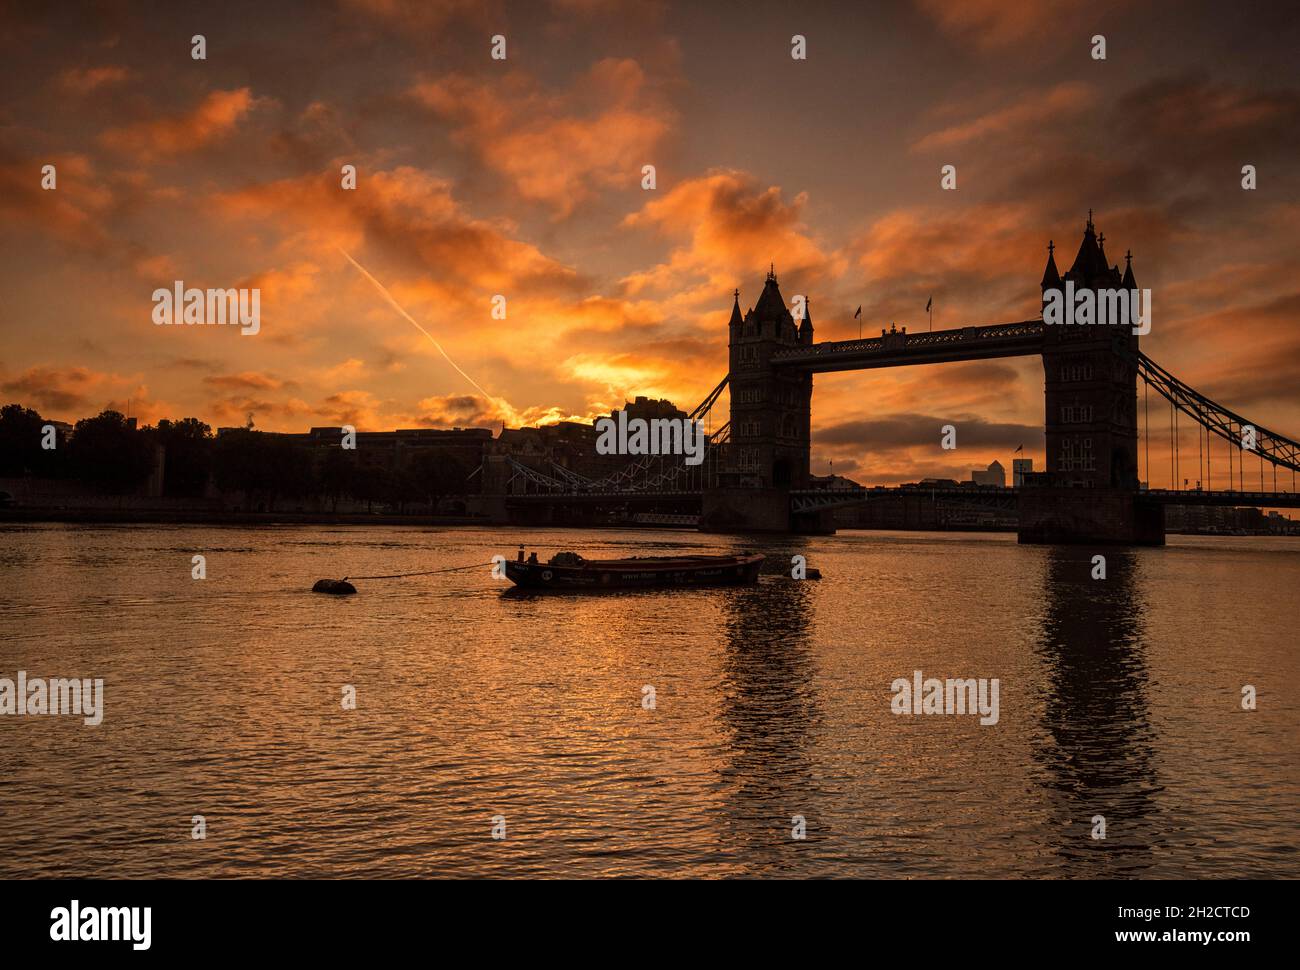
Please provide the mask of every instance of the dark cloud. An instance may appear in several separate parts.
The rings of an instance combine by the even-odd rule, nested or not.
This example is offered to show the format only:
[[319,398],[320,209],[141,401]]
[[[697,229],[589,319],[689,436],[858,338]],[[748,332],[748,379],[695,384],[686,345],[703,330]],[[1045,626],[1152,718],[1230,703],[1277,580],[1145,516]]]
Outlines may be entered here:
[[939,446],[943,426],[950,424],[956,428],[956,442],[959,450],[965,446],[1009,446],[1030,445],[1043,440],[1043,427],[1028,424],[988,422],[974,415],[942,416],[907,413],[884,418],[848,421],[813,430],[813,442],[819,446],[852,446],[869,452],[894,448],[928,445]]

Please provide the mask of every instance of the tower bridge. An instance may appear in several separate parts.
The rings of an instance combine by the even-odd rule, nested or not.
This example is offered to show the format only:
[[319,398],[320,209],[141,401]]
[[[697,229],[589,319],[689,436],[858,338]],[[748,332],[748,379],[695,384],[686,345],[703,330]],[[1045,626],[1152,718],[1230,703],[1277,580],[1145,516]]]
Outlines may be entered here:
[[[1016,507],[1020,542],[1164,543],[1164,505],[1252,504],[1267,507],[1297,507],[1294,473],[1300,469],[1300,445],[1210,400],[1156,364],[1141,351],[1139,334],[1127,325],[1046,325],[1043,319],[909,334],[903,328],[865,339],[815,342],[811,309],[806,301],[798,321],[786,305],[773,268],[755,305],[742,314],[737,289],[728,323],[729,371],[690,417],[706,419],[726,387],[730,389],[730,417],[710,438],[703,465],[693,470],[674,458],[645,458],[600,481],[586,480],[565,469],[516,468],[531,490],[515,502],[531,505],[646,507],[658,495],[678,514],[693,500],[700,511],[700,528],[721,531],[833,531],[831,509],[888,495],[934,492],[934,500]],[[890,489],[812,489],[810,459],[813,374],[1025,356],[1041,357],[1044,375],[1046,471],[1029,476],[1021,488]],[[1242,487],[1220,492],[1192,489],[1147,490],[1139,482],[1138,379],[1169,402],[1174,423],[1179,413],[1190,418],[1205,439],[1207,474],[1212,439],[1228,441],[1230,470],[1233,452],[1253,451],[1262,464],[1259,491]],[[1130,254],[1123,272],[1110,264],[1090,214],[1076,257],[1064,275],[1058,270],[1051,245],[1040,290],[1137,290]],[[1292,491],[1276,489],[1276,470],[1292,471]],[[1274,488],[1264,488],[1262,463],[1273,465]],[[1243,430],[1253,428],[1254,448],[1242,449]],[[1176,458],[1170,481],[1178,485]]]

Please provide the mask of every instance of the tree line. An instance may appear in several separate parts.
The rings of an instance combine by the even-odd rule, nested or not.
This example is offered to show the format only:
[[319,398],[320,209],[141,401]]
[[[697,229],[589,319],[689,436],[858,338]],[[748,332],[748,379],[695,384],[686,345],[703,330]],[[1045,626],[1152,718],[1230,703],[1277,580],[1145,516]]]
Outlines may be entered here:
[[0,477],[30,477],[74,480],[106,494],[125,495],[139,490],[152,474],[157,444],[165,448],[164,495],[171,497],[202,497],[211,481],[221,492],[244,492],[250,506],[273,509],[278,500],[317,498],[330,502],[334,510],[343,499],[402,508],[409,503],[434,503],[439,497],[466,494],[472,467],[454,450],[434,449],[416,451],[401,467],[393,469],[366,463],[358,450],[315,449],[278,435],[254,430],[251,426],[214,435],[211,427],[197,418],[161,419],[156,426],[135,427],[118,411],[108,410],[77,422],[69,439],[58,438],[51,449],[43,446],[51,437],[44,429],[49,422],[31,409],[13,403],[0,408]]

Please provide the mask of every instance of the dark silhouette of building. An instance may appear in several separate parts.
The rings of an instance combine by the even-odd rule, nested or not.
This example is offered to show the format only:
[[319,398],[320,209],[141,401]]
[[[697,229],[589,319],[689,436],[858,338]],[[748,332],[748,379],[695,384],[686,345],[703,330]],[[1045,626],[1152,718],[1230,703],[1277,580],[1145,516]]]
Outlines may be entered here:
[[[488,444],[493,440],[491,430],[482,428],[437,429],[424,428],[366,432],[355,432],[355,451],[360,467],[395,472],[409,467],[416,454],[433,452],[443,456],[454,456],[471,470],[480,464]],[[342,427],[312,427],[307,433],[288,433],[268,432],[276,437],[305,447],[316,456],[333,449],[341,449],[345,433]],[[220,428],[218,436],[233,429]]]
[[[679,420],[688,417],[687,413],[667,399],[651,400],[644,396],[638,395],[633,402],[626,404],[622,410],[627,416],[628,420],[641,419],[647,420],[662,419],[672,419]],[[611,413],[610,417],[617,421],[620,410],[615,408]]]
[[[1104,487],[1135,490],[1138,484],[1136,359],[1140,338],[1126,321],[1115,325],[1064,324],[1045,327],[1042,356],[1045,380],[1046,469],[1054,484],[1075,487]],[[1122,276],[1117,266],[1110,266],[1104,251],[1104,234],[1098,237],[1090,214],[1078,252],[1070,269],[1061,277],[1054,259],[1054,245],[1049,243],[1049,255],[1040,287],[1045,297],[1053,289],[1064,294],[1066,282],[1073,282],[1075,293],[1086,288],[1095,292],[1137,289],[1129,254]],[[1132,356],[1132,361],[1116,353],[1116,344]]]
[[770,367],[771,354],[782,347],[813,344],[815,330],[806,301],[803,319],[797,322],[785,304],[774,270],[769,272],[757,303],[741,317],[737,290],[728,329],[730,374],[731,414],[729,461],[720,484],[745,487],[786,489],[808,488],[812,375]]

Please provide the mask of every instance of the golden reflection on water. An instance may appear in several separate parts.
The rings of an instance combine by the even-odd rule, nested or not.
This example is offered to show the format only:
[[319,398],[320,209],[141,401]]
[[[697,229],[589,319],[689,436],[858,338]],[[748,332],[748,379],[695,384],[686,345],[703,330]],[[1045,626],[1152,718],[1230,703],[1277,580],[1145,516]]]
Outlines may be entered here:
[[[43,526],[6,529],[0,547],[1,675],[104,676],[107,712],[99,729],[68,718],[0,717],[0,875],[209,876],[921,876],[1297,875],[1296,656],[1288,593],[1300,578],[1300,553],[1287,540],[1176,539],[1162,550],[1106,550],[1108,580],[1091,580],[1091,550],[1017,546],[1009,536],[865,533],[755,540],[665,532],[314,527],[247,529]],[[766,552],[768,573],[755,588],[570,596],[506,596],[485,563],[523,540],[546,555],[566,547],[594,556],[672,549]],[[1000,722],[983,728],[974,717],[892,715],[890,683],[919,669],[927,676],[1000,678]],[[359,582],[359,596],[342,599],[307,593],[315,578],[410,571],[479,562],[484,569],[421,579]],[[823,581],[796,582],[781,574],[796,552],[823,571]],[[1240,711],[1241,684],[1259,687],[1260,711]],[[208,580],[189,580],[189,556],[208,555]],[[188,839],[193,814],[208,818],[206,842]],[[342,685],[356,687],[358,710],[341,710]],[[506,816],[507,839],[490,839],[494,815]],[[1106,816],[1107,839],[1091,839],[1093,815]],[[806,840],[790,837],[796,816],[806,820]],[[641,706],[645,686],[655,688],[654,710]]]

